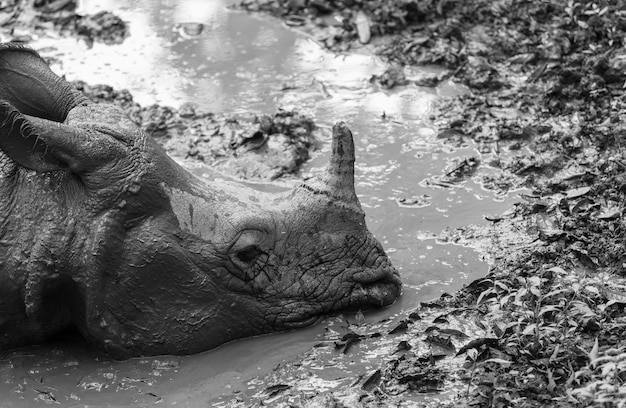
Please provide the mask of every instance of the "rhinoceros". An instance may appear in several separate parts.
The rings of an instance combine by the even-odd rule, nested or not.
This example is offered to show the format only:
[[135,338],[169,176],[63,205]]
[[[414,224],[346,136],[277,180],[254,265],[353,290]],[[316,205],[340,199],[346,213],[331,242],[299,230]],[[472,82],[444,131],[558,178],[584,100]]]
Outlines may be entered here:
[[232,181],[206,181],[187,172],[116,106],[92,103],[84,95],[54,73],[35,50],[5,43],[0,47],[0,348],[4,349],[42,342],[63,330],[74,328],[92,345],[119,359],[138,355],[191,354],[207,350],[237,338],[307,326],[336,311],[385,306],[393,303],[402,291],[399,276],[382,247],[365,225],[365,216],[354,189],[355,150],[351,132],[343,122],[333,127],[331,160],[324,172],[280,193],[261,192]]

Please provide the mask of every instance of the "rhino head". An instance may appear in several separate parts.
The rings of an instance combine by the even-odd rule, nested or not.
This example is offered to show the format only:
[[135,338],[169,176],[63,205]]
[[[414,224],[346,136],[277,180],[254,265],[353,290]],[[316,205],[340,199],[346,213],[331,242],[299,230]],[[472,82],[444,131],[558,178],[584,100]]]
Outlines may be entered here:
[[310,325],[324,315],[340,310],[378,307],[391,304],[400,294],[402,283],[380,244],[366,228],[365,216],[354,190],[354,145],[350,131],[343,122],[334,125],[330,163],[323,174],[282,193],[263,193],[236,183],[202,181],[184,170],[116,106],[93,103],[51,71],[35,51],[13,45],[2,45],[0,49],[0,216],[0,257],[0,285],[4,284],[4,304],[0,299],[0,334],[0,348],[42,340],[67,326],[75,326],[88,341],[117,357],[164,354],[188,354],[203,351],[237,338]]

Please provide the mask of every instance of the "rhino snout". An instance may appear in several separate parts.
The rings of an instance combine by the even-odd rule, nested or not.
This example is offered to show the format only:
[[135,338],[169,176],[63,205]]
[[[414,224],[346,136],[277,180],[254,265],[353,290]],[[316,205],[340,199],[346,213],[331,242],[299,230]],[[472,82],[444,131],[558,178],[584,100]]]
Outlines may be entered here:
[[387,264],[387,267],[372,269],[369,268],[364,270],[355,272],[351,277],[354,282],[364,284],[380,283],[391,282],[398,278],[397,272],[394,268]]
[[374,307],[391,305],[401,294],[401,282],[397,270],[388,262],[382,267],[374,269],[370,268],[353,273],[351,279],[354,285],[350,297],[350,303],[351,307],[373,306]]

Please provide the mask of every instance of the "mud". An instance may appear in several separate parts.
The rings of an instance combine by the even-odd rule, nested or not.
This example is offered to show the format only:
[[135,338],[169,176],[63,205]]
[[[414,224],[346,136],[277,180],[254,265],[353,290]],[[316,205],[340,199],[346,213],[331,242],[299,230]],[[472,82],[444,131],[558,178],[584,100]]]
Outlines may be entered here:
[[[430,304],[441,308],[442,317],[461,313],[463,320],[476,322],[485,333],[469,332],[458,355],[466,359],[456,378],[442,367],[436,353],[406,353],[401,359],[394,357],[367,380],[367,394],[350,399],[354,389],[320,397],[342,406],[412,406],[409,399],[422,390],[411,381],[438,389],[444,381],[459,381],[454,402],[441,401],[439,405],[490,406],[572,406],[618,402],[623,395],[619,383],[599,373],[617,373],[607,361],[622,361],[623,307],[624,292],[626,226],[624,220],[626,169],[623,145],[626,141],[626,36],[625,1],[575,2],[395,2],[383,0],[309,1],[243,0],[241,8],[273,14],[291,25],[301,27],[321,44],[338,52],[373,52],[390,62],[388,71],[372,79],[385,89],[409,84],[405,72],[416,65],[439,64],[449,69],[443,76],[466,86],[469,91],[441,104],[433,118],[439,127],[439,137],[454,146],[472,139],[478,146],[479,156],[459,160],[430,182],[445,186],[477,172],[485,188],[505,192],[525,186],[532,192],[506,214],[489,217],[492,227],[467,226],[439,233],[439,241],[478,246],[491,261],[491,272],[486,278],[475,281],[459,292]],[[401,347],[406,352],[415,341],[431,341],[452,351],[453,340],[428,337],[424,328],[407,325],[408,339]],[[399,203],[420,206],[425,197],[414,197]],[[371,39],[363,42],[363,30],[369,31]]]
[[117,90],[105,85],[89,85],[81,81],[72,83],[93,101],[113,103],[123,108],[131,119],[162,145],[172,156],[206,164],[221,173],[238,178],[250,180],[273,180],[284,175],[297,174],[301,166],[310,157],[310,152],[316,148],[316,127],[311,118],[292,110],[279,110],[272,115],[257,115],[253,114],[229,115],[204,111],[194,104],[188,103],[177,109],[160,105],[143,106],[133,101],[133,96],[126,90]]
[[128,28],[125,22],[111,12],[104,11],[91,15],[80,15],[76,13],[76,1],[70,0],[28,0],[22,1],[11,0],[2,2],[0,6],[0,33],[2,42],[10,41],[27,43],[37,36],[53,32],[63,36],[69,36],[81,39],[89,45],[96,41],[108,44],[114,44],[121,43],[129,34]]

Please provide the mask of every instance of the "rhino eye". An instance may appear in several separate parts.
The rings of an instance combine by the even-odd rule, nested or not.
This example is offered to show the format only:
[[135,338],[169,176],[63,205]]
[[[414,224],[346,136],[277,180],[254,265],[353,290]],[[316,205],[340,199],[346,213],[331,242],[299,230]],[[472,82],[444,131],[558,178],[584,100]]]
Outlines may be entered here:
[[258,246],[252,245],[248,247],[241,250],[236,253],[236,257],[241,261],[245,263],[249,263],[255,260],[259,256],[264,253]]
[[257,230],[245,230],[240,234],[235,243],[231,247],[230,252],[233,256],[234,260],[247,264],[257,259],[257,258],[265,253],[261,248],[261,245],[265,240],[267,236],[265,232]]

